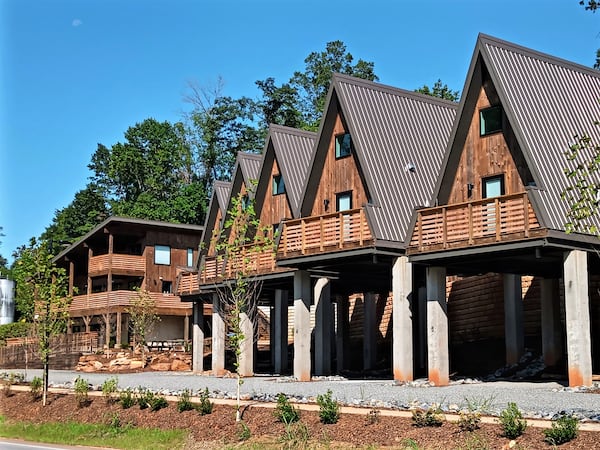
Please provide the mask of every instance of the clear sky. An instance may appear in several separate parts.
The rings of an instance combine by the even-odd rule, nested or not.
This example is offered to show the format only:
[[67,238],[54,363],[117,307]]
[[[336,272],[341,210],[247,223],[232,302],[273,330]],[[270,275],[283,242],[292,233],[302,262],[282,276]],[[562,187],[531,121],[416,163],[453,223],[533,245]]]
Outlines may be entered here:
[[219,75],[226,81],[224,95],[258,97],[255,81],[273,76],[277,83],[286,82],[295,70],[303,70],[305,57],[312,51],[323,51],[327,42],[341,39],[355,58],[375,62],[375,71],[382,83],[411,90],[440,78],[453,89],[462,90],[477,36],[481,32],[588,66],[593,64],[596,49],[600,48],[600,13],[593,14],[580,7],[577,0],[522,1],[448,0],[431,1],[417,0],[88,0],[0,0],[0,224],[4,229],[0,254],[6,257],[33,236],[39,236],[52,219],[55,211],[69,204],[77,191],[84,188],[90,174],[87,165],[99,142],[109,147],[123,140],[125,129],[147,118],[177,121],[189,106],[181,100],[190,79],[202,86],[213,84]]

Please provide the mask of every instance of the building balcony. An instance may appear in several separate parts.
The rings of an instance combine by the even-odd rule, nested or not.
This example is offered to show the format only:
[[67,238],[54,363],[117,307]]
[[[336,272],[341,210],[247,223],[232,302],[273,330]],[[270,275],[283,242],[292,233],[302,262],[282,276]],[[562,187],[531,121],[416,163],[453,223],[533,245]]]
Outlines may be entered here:
[[[119,311],[124,312],[138,295],[137,291],[121,290],[107,292],[100,292],[74,296],[69,306],[69,312],[72,317],[103,314],[108,312],[113,313]],[[154,301],[157,314],[176,314],[185,315],[186,310],[191,309],[191,304],[182,302],[179,296],[171,294],[167,294],[152,292],[148,293]]]
[[373,237],[363,208],[356,209],[322,215],[284,221],[276,259],[282,259],[307,255],[332,252],[369,246],[373,244]]
[[417,219],[410,244],[407,253],[412,254],[493,244],[509,241],[522,240],[546,235],[546,229],[541,227],[536,217],[526,192],[508,195],[469,202],[422,209],[417,212]]
[[181,268],[177,268],[176,284],[175,291],[176,295],[182,296],[187,295],[191,295],[199,292],[199,284],[198,271],[187,268],[185,269]]
[[108,274],[109,270],[114,274],[129,275],[138,275],[142,276],[145,274],[146,266],[145,257],[141,255],[118,254],[112,253],[114,254],[106,254],[91,257],[88,264],[88,272],[91,277]]

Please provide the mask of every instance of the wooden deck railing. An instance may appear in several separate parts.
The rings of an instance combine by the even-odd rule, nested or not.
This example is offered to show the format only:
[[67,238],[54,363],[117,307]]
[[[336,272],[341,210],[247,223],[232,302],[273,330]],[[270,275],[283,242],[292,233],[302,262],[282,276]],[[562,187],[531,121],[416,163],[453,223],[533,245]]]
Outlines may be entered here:
[[88,266],[88,271],[90,274],[108,272],[109,268],[113,270],[121,270],[131,272],[137,272],[144,273],[146,268],[145,259],[143,256],[138,255],[116,254],[105,254],[91,257]]
[[[135,298],[138,294],[134,291],[124,290],[119,290],[108,292],[101,292],[74,296],[69,306],[70,315],[76,315],[82,311],[89,312],[92,310],[96,310],[109,308],[126,307],[130,305],[131,299]],[[191,304],[182,302],[179,296],[171,294],[167,294],[150,292],[150,296],[154,300],[156,308],[183,309],[187,309],[191,308]]]
[[328,252],[366,246],[374,241],[363,208],[340,212],[331,213],[323,215],[285,221],[277,253],[277,259],[302,255]]
[[289,269],[276,266],[275,253],[271,248],[266,250],[258,249],[253,245],[247,245],[242,247],[240,253],[233,258],[228,259],[221,255],[213,256],[204,258],[199,276],[198,277],[200,285],[207,284],[219,279],[234,279],[239,272],[249,275],[259,275],[284,271]]
[[198,272],[197,270],[183,269],[177,269],[176,295],[188,295],[197,292],[199,289],[199,283]]
[[464,203],[447,205],[419,210],[417,220],[408,252],[414,253],[486,244],[511,240],[523,239],[544,234],[545,230],[541,228],[529,200],[526,192]]

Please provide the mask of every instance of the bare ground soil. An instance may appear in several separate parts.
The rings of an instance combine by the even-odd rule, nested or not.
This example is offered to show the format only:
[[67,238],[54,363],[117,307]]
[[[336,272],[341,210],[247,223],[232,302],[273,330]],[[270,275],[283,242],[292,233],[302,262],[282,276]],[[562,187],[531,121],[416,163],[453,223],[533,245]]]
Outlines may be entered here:
[[[286,427],[274,417],[272,408],[249,406],[244,410],[243,421],[250,431],[249,442],[255,444],[254,448],[261,448],[270,444],[272,448],[313,448],[321,446],[325,448],[366,448],[473,449],[552,449],[545,443],[542,428],[528,427],[524,434],[511,444],[509,439],[501,436],[501,427],[495,424],[482,424],[475,432],[462,432],[456,423],[445,422],[439,427],[416,428],[411,419],[404,417],[392,417],[364,410],[364,414],[342,414],[338,423],[331,425],[320,424],[318,411],[301,411],[301,422],[306,428],[296,428],[295,439],[282,439],[286,434]],[[103,397],[92,397],[87,407],[78,408],[74,395],[50,394],[49,404],[44,408],[40,400],[33,400],[29,392],[12,392],[8,396],[0,392],[0,413],[10,421],[47,422],[66,422],[107,423],[117,415],[122,424],[130,424],[137,427],[153,427],[165,429],[186,429],[191,436],[186,448],[195,449],[227,448],[238,446],[241,427],[235,420],[234,406],[215,404],[212,414],[202,416],[196,411],[177,412],[176,403],[170,403],[168,407],[155,412],[135,406],[125,410],[117,403],[108,404]],[[600,432],[590,432],[580,431],[576,439],[559,447],[563,449],[600,449]],[[309,443],[305,440],[307,433],[310,438]]]

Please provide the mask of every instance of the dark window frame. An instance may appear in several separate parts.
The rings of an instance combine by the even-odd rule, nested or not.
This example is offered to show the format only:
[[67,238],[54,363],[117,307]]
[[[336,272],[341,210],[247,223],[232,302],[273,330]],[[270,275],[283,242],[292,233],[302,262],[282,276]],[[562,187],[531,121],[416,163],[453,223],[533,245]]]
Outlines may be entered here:
[[349,197],[350,203],[349,208],[341,211],[347,211],[352,209],[352,191],[350,190],[351,191],[346,191],[338,193],[336,193],[336,212],[341,212],[340,209],[340,199],[345,197]]
[[[336,135],[335,136],[335,159],[341,159],[346,158],[351,156],[353,152],[353,141],[350,133],[341,133]],[[344,139],[345,135],[349,137],[350,141],[347,153],[346,152],[342,153],[342,148],[344,148],[341,143],[340,139]]]
[[[503,113],[501,105],[495,105],[485,108],[484,108],[479,111],[480,129],[480,136],[488,136],[493,134],[498,133],[503,131]],[[499,126],[496,128],[487,129],[486,124],[490,120],[486,120],[484,116],[487,114],[495,112],[496,110],[499,114]]]
[[490,181],[499,179],[500,181],[500,189],[501,191],[500,196],[506,195],[505,194],[505,179],[504,174],[500,174],[491,176],[483,177],[482,180],[482,196],[484,199],[487,198],[494,198],[492,197],[488,197],[487,194],[487,182]]
[[273,175],[272,188],[272,195],[280,195],[285,194],[285,183],[282,175],[280,174],[275,174],[277,175]]

